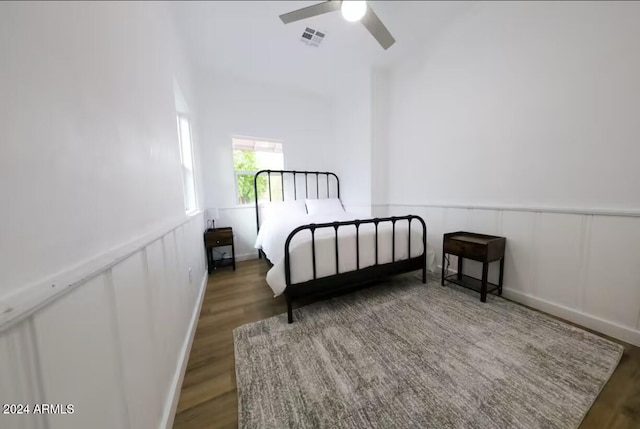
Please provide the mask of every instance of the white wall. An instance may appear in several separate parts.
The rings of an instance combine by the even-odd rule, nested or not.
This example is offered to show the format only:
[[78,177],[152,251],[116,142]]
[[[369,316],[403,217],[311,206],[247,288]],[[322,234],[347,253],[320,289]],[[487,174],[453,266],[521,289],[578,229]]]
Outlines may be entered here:
[[152,229],[166,219],[184,217],[179,149],[176,140],[175,106],[172,81],[175,74],[187,96],[190,84],[177,65],[176,42],[166,7],[162,5],[87,3],[3,3],[0,18],[0,53],[3,65],[0,69],[0,104],[2,147],[0,162],[0,193],[4,201],[0,210],[0,280],[0,296],[15,290]]
[[390,90],[390,70],[382,69],[373,70],[371,85],[371,194],[372,216],[385,216],[384,206],[389,200],[389,160],[390,144],[389,140]]
[[639,274],[631,255],[636,253],[632,243],[640,227],[637,215],[640,211],[640,171],[636,166],[640,155],[640,103],[640,52],[635,41],[640,39],[640,4],[632,2],[481,2],[452,24],[422,55],[392,71],[389,135],[389,212],[415,212],[426,215],[430,232],[430,245],[439,253],[443,233],[460,228],[507,236],[506,290],[512,298],[639,344],[640,293]]
[[255,137],[280,140],[284,142],[285,168],[298,170],[335,171],[333,147],[333,122],[330,99],[293,91],[282,87],[271,86],[225,75],[203,73],[198,79],[198,109],[201,119],[199,128],[205,193],[204,207],[219,207],[221,219],[217,222],[216,226],[232,226],[235,234],[236,254],[242,258],[258,256],[253,247],[256,235],[255,222],[255,211],[253,206],[238,206],[236,199],[231,140],[234,135]]
[[315,96],[224,75],[201,73],[198,78],[198,110],[201,118],[199,126],[203,168],[205,179],[205,202],[207,207],[230,208],[237,206],[235,188],[231,140],[234,135],[255,137],[280,140],[284,142],[285,168],[290,169],[324,170],[331,167],[331,155],[325,148],[332,138],[331,132],[332,126],[329,100]]
[[204,206],[220,208],[220,218],[216,226],[233,226],[235,235],[236,254],[241,259],[258,256],[253,246],[256,236],[254,207],[238,206],[236,202],[231,142],[233,135],[282,140],[284,144],[285,169],[337,172],[340,179],[342,200],[347,210],[366,216],[370,214],[371,192],[371,75],[367,70],[353,71],[336,76],[337,92],[323,97],[219,74],[202,74],[198,80],[198,111],[200,116],[199,137],[205,193]]
[[495,204],[640,210],[640,171],[636,166],[640,151],[637,141],[640,136],[640,106],[637,95],[640,91],[640,51],[634,41],[640,37],[640,4],[633,2],[482,2],[447,29],[427,54],[393,72],[391,133],[393,144],[390,168],[392,200],[396,202],[421,202],[426,195],[432,201],[450,204]]
[[371,153],[372,131],[372,78],[371,71],[366,68],[351,68],[343,71],[336,77],[336,92],[333,98],[332,108],[334,127],[333,149],[331,149],[333,170],[339,175],[341,182],[341,198],[346,210],[364,217],[371,214]]
[[0,418],[0,426],[12,428],[157,427],[170,419],[173,403],[201,295],[205,271],[201,236],[204,226],[203,216],[185,217],[173,87],[175,77],[190,104],[193,92],[190,73],[175,32],[167,3],[17,3],[0,3],[0,141],[3,149],[0,159],[0,348],[0,403],[74,403],[77,411],[71,416]]

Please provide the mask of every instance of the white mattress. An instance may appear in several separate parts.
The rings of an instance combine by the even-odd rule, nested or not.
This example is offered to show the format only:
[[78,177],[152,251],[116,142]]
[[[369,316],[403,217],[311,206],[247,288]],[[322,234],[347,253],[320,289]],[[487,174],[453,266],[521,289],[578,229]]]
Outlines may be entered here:
[[[321,223],[352,220],[357,218],[352,214],[344,212],[327,215],[296,215],[274,219],[270,219],[262,224],[255,245],[256,249],[262,249],[274,266],[267,273],[266,280],[276,296],[282,294],[286,287],[284,264],[284,247],[286,239],[292,230],[299,226],[314,223]],[[299,232],[291,241],[290,250],[291,280],[294,284],[313,279],[311,235],[308,230]],[[316,254],[316,274],[318,278],[336,274],[335,247],[335,230],[331,227],[316,230],[315,236]],[[356,270],[356,226],[343,226],[338,229],[339,273]],[[375,226],[372,224],[360,225],[359,239],[360,243],[360,268],[375,265]],[[392,222],[379,223],[378,242],[378,263],[382,264],[392,262]],[[395,247],[395,261],[408,259],[408,243],[407,220],[396,222]],[[423,254],[422,233],[422,224],[414,219],[411,223],[411,245],[410,258]]]

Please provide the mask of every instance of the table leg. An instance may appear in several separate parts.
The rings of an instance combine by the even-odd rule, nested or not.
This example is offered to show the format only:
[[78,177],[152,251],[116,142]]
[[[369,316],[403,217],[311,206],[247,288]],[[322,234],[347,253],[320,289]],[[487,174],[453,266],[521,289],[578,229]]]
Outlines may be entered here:
[[210,248],[207,248],[207,254],[208,270],[209,276],[213,271],[213,255],[212,248],[208,247]]
[[504,257],[500,260],[499,279],[498,289],[498,293],[501,297],[502,293],[503,284],[504,270]]
[[481,302],[486,302],[487,292],[488,270],[488,263],[484,261],[483,266],[482,274],[481,295]]
[[458,266],[457,270],[458,270],[457,274],[457,278],[460,282],[462,280],[463,270],[463,258],[462,256],[458,256],[458,261],[457,266]]
[[444,286],[445,284],[445,263],[446,265],[445,259],[446,253],[445,255],[444,249],[443,249],[441,265],[441,285]]
[[232,253],[233,269],[235,272],[236,268],[235,249],[235,248],[234,244],[232,244]]

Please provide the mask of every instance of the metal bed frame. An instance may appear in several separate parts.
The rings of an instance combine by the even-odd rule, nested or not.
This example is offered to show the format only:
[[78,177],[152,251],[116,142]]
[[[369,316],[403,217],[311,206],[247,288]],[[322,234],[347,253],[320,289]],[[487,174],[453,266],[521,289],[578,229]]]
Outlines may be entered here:
[[[426,284],[426,248],[427,227],[422,217],[411,215],[379,218],[303,225],[296,228],[289,234],[285,242],[285,272],[286,288],[284,292],[287,304],[288,323],[293,323],[293,301],[303,297],[330,294],[340,291],[346,291],[387,276],[404,273],[422,269],[422,282]],[[331,172],[284,170],[261,170],[254,175],[254,185],[257,233],[260,228],[260,222],[258,196],[258,179],[260,175],[267,174],[270,203],[272,201],[271,174],[280,175],[283,202],[285,198],[284,175],[289,174],[293,175],[294,191],[294,200],[297,200],[296,175],[305,175],[305,199],[309,196],[308,175],[316,176],[316,198],[321,199],[320,195],[319,182],[321,176],[326,176],[327,187],[326,198],[330,198],[330,176],[335,178],[337,199],[340,195],[338,175]],[[295,284],[291,282],[290,257],[289,252],[291,241],[296,234],[308,230],[311,234],[313,279],[305,282]],[[316,271],[315,231],[324,228],[333,228],[335,232],[335,248],[336,274],[318,278]],[[423,253],[418,256],[396,261],[395,256],[395,241],[396,221],[408,221],[408,248],[410,257],[411,243],[411,222],[416,219],[422,226],[422,235]],[[356,271],[339,272],[338,228],[345,227],[355,227],[356,233]],[[360,268],[360,256],[359,227],[364,224],[375,224],[375,264],[368,267]],[[382,223],[392,223],[392,263],[378,264],[378,226]],[[265,261],[272,264],[260,249],[259,257],[265,256]]]

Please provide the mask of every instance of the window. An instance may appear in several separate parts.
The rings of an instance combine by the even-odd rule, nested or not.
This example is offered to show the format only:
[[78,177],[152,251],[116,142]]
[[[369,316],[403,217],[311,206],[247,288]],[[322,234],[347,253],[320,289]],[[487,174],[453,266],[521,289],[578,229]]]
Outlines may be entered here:
[[[257,171],[265,169],[280,170],[284,170],[284,165],[283,146],[281,142],[252,139],[242,138],[232,138],[233,152],[233,157],[235,174],[236,192],[238,204],[251,204],[255,202],[254,185],[254,177]],[[267,177],[260,175],[257,185],[259,200],[269,199],[268,192]],[[272,180],[272,191],[273,199],[281,198],[281,185],[280,180]]]
[[181,158],[183,181],[185,212],[193,212],[197,207],[195,183],[194,164],[192,145],[191,128],[189,118],[183,115],[178,115],[178,133],[181,152]]

